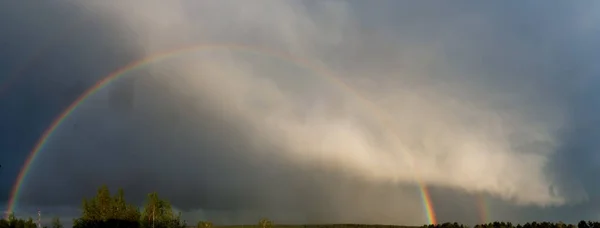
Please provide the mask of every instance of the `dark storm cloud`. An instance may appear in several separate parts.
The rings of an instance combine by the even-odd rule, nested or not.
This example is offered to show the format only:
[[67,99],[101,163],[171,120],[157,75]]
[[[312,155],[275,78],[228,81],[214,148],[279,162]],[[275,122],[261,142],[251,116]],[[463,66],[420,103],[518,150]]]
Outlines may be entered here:
[[[329,66],[365,97],[376,101],[383,111],[367,106],[336,86],[310,72],[262,55],[219,52],[177,58],[130,73],[90,98],[60,126],[40,155],[19,201],[23,208],[42,206],[49,208],[78,206],[82,197],[90,197],[100,184],[125,188],[128,198],[139,204],[147,192],[159,191],[190,219],[206,218],[221,223],[253,222],[264,215],[282,223],[355,222],[418,224],[425,222],[420,197],[401,151],[406,149],[423,170],[421,179],[434,187],[432,193],[441,221],[479,222],[477,196],[483,193],[489,200],[490,218],[520,221],[559,218],[565,221],[595,218],[597,197],[595,141],[598,106],[595,77],[599,58],[597,4],[593,2],[535,2],[531,1],[485,2],[464,1],[448,2],[350,2],[332,1],[310,4],[288,1],[272,1],[263,8],[251,3],[228,1],[143,2],[67,4],[59,3],[34,5],[3,2],[0,10],[2,31],[10,31],[1,37],[15,58],[0,58],[3,68],[23,62],[51,35],[74,21],[84,21],[65,38],[60,39],[26,70],[20,83],[12,89],[11,99],[0,97],[11,112],[2,114],[17,120],[27,113],[38,113],[16,122],[29,124],[39,134],[62,109],[103,76],[134,59],[156,51],[191,43],[235,42],[281,50]],[[390,114],[395,122],[381,123],[383,112]],[[24,125],[1,123],[21,132]],[[17,21],[25,13],[39,16]]]
[[132,48],[135,44],[128,44],[122,36],[126,33],[110,27],[111,21],[107,18],[101,22],[93,20],[98,18],[91,12],[65,1],[59,1],[52,3],[31,4],[19,2],[2,3],[1,12],[2,18],[0,42],[5,46],[0,57],[2,75],[1,79],[2,89],[0,96],[0,103],[2,107],[0,127],[1,162],[3,166],[2,170],[0,194],[7,197],[21,164],[39,137],[53,118],[88,87],[92,85],[102,75],[121,65],[123,61],[129,61],[135,58],[137,52],[118,52],[122,44]]

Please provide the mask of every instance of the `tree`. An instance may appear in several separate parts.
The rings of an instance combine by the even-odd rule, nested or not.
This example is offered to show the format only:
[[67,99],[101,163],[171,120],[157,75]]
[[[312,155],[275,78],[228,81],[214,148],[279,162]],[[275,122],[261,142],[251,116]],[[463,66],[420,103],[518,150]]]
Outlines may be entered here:
[[265,218],[264,218],[260,220],[258,225],[259,225],[260,228],[272,228],[273,223],[269,220]]
[[3,219],[1,219],[0,222],[0,228],[9,228],[9,224],[7,220]]
[[127,203],[124,196],[124,191],[123,189],[119,189],[117,193],[114,197],[113,199],[112,212],[112,218],[114,219],[128,221],[139,221],[140,217],[140,213],[138,209],[133,205]]
[[95,199],[95,204],[94,204],[99,220],[104,221],[106,221],[112,218],[113,212],[112,213],[113,205],[113,201],[111,198],[110,192],[107,186],[103,185],[98,191],[97,195]]
[[8,222],[16,221],[17,220],[15,215],[14,212],[11,212],[8,216]]
[[58,217],[54,217],[52,220],[51,225],[52,223],[52,228],[63,228],[63,225],[61,223],[59,218]]
[[168,201],[160,199],[157,193],[149,193],[147,197],[146,204],[143,211],[141,215],[141,221],[142,227],[153,228],[172,228],[185,227],[185,223],[181,222],[180,213],[176,216],[173,211],[171,205]]
[[90,199],[84,199],[82,205],[82,216],[79,218],[74,220],[74,227],[78,228],[97,227],[139,227],[139,221],[140,215],[138,210],[135,206],[128,204],[125,200],[123,189],[119,189],[118,193],[113,197],[111,197],[108,187],[105,185],[98,189],[96,196]]
[[24,220],[23,227],[26,228],[36,228],[37,226],[36,224],[30,216],[25,222]]
[[213,226],[214,225],[210,222],[206,221],[200,221],[199,223],[198,221],[197,228],[212,228]]

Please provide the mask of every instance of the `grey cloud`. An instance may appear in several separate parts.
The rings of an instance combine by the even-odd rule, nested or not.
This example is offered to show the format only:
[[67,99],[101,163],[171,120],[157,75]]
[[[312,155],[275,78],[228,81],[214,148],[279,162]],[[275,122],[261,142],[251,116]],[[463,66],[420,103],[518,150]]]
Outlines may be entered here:
[[[597,113],[593,84],[594,60],[598,60],[597,26],[589,21],[598,5],[579,3],[540,4],[533,2],[476,3],[467,1],[405,3],[390,1],[369,5],[362,2],[333,1],[310,3],[287,1],[266,1],[262,4],[233,1],[182,1],[170,5],[158,1],[93,2],[80,7],[91,22],[60,43],[62,47],[40,62],[46,77],[27,78],[28,92],[40,95],[75,87],[65,98],[46,98],[42,101],[64,104],[107,73],[135,58],[186,44],[235,43],[278,50],[326,67],[352,88],[350,92],[326,77],[263,54],[219,50],[190,53],[131,72],[90,98],[58,129],[42,153],[19,201],[24,205],[77,205],[81,197],[89,196],[100,183],[124,187],[134,202],[141,203],[143,194],[157,189],[189,218],[205,217],[224,223],[251,222],[265,215],[281,222],[361,222],[419,224],[425,222],[414,174],[431,187],[441,220],[478,221],[476,196],[484,194],[491,199],[495,217],[518,220],[545,218],[561,213],[567,220],[598,210],[589,203],[598,201],[592,176],[596,166],[593,122]],[[36,22],[23,22],[30,33],[41,31]],[[115,107],[115,96],[133,99]]]

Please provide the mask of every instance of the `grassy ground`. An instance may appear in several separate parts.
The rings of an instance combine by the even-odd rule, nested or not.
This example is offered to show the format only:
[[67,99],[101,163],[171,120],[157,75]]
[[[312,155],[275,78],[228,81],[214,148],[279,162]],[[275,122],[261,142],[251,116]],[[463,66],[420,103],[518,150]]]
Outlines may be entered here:
[[[278,225],[274,224],[272,228],[416,228],[416,226],[405,226],[385,225],[378,225],[356,224],[333,224],[311,225]],[[216,226],[216,228],[254,228],[259,227],[256,225],[237,225],[233,226]]]

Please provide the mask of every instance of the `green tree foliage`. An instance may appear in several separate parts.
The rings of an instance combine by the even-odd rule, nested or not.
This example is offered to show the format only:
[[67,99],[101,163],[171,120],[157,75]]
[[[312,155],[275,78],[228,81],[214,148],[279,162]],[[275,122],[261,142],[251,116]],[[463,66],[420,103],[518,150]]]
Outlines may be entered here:
[[1,219],[0,222],[0,228],[36,228],[37,224],[34,222],[32,218],[28,218],[27,220],[15,218],[17,217],[12,213],[8,216],[8,219]]
[[207,221],[199,221],[197,225],[197,228],[212,228],[213,226],[213,224],[211,222]]
[[125,200],[123,191],[121,188],[115,196],[111,196],[110,192],[107,186],[103,186],[99,188],[95,197],[90,199],[84,199],[82,205],[82,213],[81,217],[74,220],[74,228],[85,228],[92,227],[96,228],[111,227],[128,227],[135,228],[140,226],[139,222],[140,214],[138,210],[135,206],[128,204]]
[[52,228],[63,228],[63,226],[58,217],[54,217],[52,220]]
[[23,227],[26,228],[36,228],[37,226],[37,225],[30,216],[23,224]]
[[144,228],[175,228],[186,227],[186,225],[181,221],[180,214],[175,215],[172,209],[171,204],[167,201],[159,198],[158,194],[154,192],[147,195],[146,204],[141,215],[141,226]]
[[265,218],[264,218],[259,221],[258,226],[261,228],[272,228],[273,224],[272,221],[269,220]]

